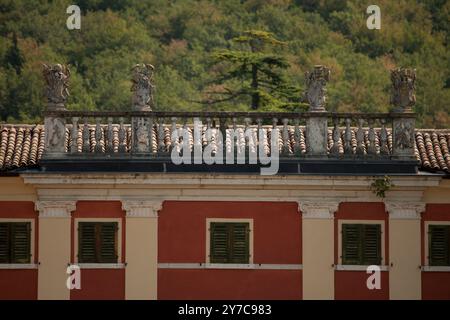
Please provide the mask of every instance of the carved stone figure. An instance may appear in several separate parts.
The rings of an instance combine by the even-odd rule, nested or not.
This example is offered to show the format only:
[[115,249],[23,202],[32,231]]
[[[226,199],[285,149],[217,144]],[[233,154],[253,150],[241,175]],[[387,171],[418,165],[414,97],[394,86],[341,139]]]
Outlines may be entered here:
[[410,112],[412,111],[411,107],[415,104],[416,98],[414,93],[415,87],[416,73],[415,69],[408,69],[400,68],[395,70],[391,70],[392,93],[391,100],[391,104],[393,104],[395,108],[394,109],[395,112]]
[[61,118],[49,117],[45,117],[45,150],[48,153],[65,153],[65,136],[66,132],[65,125],[65,120]]
[[145,122],[146,121],[142,118],[137,120],[136,139],[136,144],[137,152],[148,152],[149,150],[149,129]]
[[408,122],[402,121],[396,123],[396,127],[394,129],[395,133],[394,140],[395,147],[401,150],[412,148],[413,148],[413,135],[414,133],[410,126]]
[[325,111],[326,95],[326,84],[330,78],[330,69],[324,66],[320,65],[316,65],[313,71],[305,73],[305,77],[306,89],[305,96],[310,105],[309,111],[315,112],[316,111]]
[[47,86],[46,90],[46,94],[48,102],[48,110],[65,110],[65,104],[69,95],[68,86],[68,81],[70,77],[70,71],[68,67],[64,65],[58,64],[51,66],[43,63],[43,75],[45,79]]
[[132,102],[134,111],[151,111],[154,104],[154,100],[153,95],[155,87],[153,83],[153,76],[154,66],[150,64],[136,64],[132,69],[133,73],[131,90],[133,93]]

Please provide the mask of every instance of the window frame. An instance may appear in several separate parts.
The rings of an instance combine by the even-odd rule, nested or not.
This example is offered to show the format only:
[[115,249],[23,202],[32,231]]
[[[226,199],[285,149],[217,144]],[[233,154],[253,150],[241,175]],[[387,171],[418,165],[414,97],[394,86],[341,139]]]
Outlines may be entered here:
[[0,269],[22,269],[20,268],[27,269],[36,267],[35,258],[35,222],[35,218],[0,218],[0,223],[30,223],[30,262],[26,263],[0,263]]
[[[74,238],[74,264],[83,267],[87,268],[108,267],[112,268],[117,267],[123,266],[122,261],[122,218],[75,218],[74,221],[73,240]],[[93,263],[80,263],[78,258],[79,246],[79,235],[78,231],[80,222],[100,223],[107,222],[116,222],[118,227],[117,234],[117,263],[103,263],[99,262]]]
[[[424,265],[426,268],[426,270],[433,271],[440,271],[441,269],[444,271],[450,271],[450,265],[442,266],[440,266],[430,265],[429,250],[429,227],[430,225],[445,226],[450,226],[450,221],[425,221],[424,224]],[[450,254],[450,247],[449,249],[449,256]]]
[[345,270],[355,269],[356,270],[360,269],[361,266],[366,267],[370,265],[352,264],[353,265],[343,264],[343,236],[342,229],[343,231],[342,224],[371,224],[380,225],[381,239],[381,263],[380,267],[386,266],[385,245],[386,245],[385,238],[386,240],[385,227],[385,220],[365,220],[339,219],[338,222],[338,264],[340,269]]
[[[216,266],[233,267],[248,266],[253,264],[253,258],[254,254],[253,249],[253,242],[254,228],[253,219],[227,218],[207,218],[206,221],[206,252],[205,250],[206,264],[209,265]],[[210,246],[211,236],[210,231],[211,223],[249,223],[249,229],[249,259],[248,263],[212,263],[210,257],[210,251],[211,247]]]

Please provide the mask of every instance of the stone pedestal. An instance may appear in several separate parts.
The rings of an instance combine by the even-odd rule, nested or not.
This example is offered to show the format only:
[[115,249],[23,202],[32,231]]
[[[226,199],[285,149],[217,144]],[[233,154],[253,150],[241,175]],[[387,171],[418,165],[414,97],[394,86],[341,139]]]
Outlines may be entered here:
[[327,155],[328,126],[327,117],[309,117],[306,122],[306,133],[307,157],[323,157]]

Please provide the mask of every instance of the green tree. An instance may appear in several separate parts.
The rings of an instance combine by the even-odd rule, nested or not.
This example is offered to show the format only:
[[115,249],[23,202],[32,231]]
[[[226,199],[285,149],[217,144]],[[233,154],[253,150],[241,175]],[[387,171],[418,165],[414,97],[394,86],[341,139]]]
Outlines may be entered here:
[[23,57],[18,46],[17,35],[14,31],[13,36],[13,40],[12,45],[7,52],[5,56],[5,64],[9,65],[16,70],[16,74],[20,75],[22,66],[25,62]]
[[[285,46],[286,44],[274,38],[273,34],[264,31],[252,30],[248,30],[243,35],[232,39],[236,43],[243,44],[243,50],[235,50],[225,49],[213,53],[213,57],[217,64],[225,63],[224,72],[212,83],[222,85],[228,82],[234,83],[234,88],[227,86],[223,86],[221,91],[213,92],[226,97],[208,101],[210,103],[222,102],[235,99],[244,96],[250,97],[252,110],[258,110],[262,105],[285,106],[294,101],[298,96],[298,90],[294,87],[288,84],[280,70],[287,69],[289,65],[283,56],[267,52],[267,46]],[[238,85],[234,80],[238,80]]]

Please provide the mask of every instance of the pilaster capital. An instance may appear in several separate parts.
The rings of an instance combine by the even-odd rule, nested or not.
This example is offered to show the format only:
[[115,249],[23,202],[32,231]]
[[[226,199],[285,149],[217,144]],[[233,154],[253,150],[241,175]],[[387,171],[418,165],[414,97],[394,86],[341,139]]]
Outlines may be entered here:
[[122,203],[122,208],[126,213],[126,218],[135,217],[141,217],[158,218],[158,212],[162,207],[163,200],[142,201],[140,200],[123,200]]
[[76,201],[37,201],[35,204],[36,211],[39,211],[39,218],[67,218],[71,216],[71,212],[76,210]]
[[389,201],[385,202],[386,210],[389,214],[389,219],[421,219],[421,213],[425,211],[425,202],[409,202],[393,201]]
[[302,201],[298,201],[299,205],[299,210],[301,211],[303,219],[334,219],[334,213],[338,210],[339,202],[337,201]]

